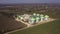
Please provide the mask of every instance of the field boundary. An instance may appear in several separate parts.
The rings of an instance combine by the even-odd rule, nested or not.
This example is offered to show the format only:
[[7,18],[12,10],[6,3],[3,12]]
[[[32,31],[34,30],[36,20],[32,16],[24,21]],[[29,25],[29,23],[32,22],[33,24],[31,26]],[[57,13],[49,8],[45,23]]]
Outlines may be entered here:
[[55,21],[57,19],[49,18],[49,20],[37,23],[38,24],[32,25],[28,24],[23,22],[24,21],[19,21],[27,25],[28,26],[21,29],[19,29],[12,31],[5,33],[6,34],[12,33],[15,32],[26,29],[32,27],[42,24],[43,24],[47,23],[51,21]]

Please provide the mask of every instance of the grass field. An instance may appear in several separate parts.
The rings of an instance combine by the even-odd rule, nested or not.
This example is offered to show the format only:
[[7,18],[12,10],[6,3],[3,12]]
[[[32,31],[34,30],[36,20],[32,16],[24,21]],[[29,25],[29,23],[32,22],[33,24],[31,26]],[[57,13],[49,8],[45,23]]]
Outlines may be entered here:
[[9,34],[60,34],[60,20],[55,20],[57,21],[53,21],[45,24],[40,25],[30,28],[23,30],[12,33]]

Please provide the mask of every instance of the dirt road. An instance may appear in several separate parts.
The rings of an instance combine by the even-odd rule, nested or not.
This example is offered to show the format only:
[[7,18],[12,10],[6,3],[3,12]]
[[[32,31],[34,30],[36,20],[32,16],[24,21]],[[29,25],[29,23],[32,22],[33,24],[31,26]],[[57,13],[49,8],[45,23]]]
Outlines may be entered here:
[[38,23],[34,25],[32,25],[28,23],[24,22],[20,20],[19,21],[27,25],[27,27],[20,29],[13,31],[5,33],[6,34],[12,33],[18,31],[26,29],[32,27],[42,24],[48,23],[48,22],[56,20],[56,19],[49,18],[49,20],[45,21],[41,21]]

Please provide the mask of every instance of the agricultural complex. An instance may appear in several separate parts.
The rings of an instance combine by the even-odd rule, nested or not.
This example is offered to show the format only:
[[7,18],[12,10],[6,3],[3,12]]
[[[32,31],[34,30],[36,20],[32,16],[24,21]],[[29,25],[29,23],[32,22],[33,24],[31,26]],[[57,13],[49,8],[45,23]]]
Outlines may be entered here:
[[5,34],[60,34],[60,4],[45,4],[47,3],[43,4],[44,3],[40,4],[4,4],[6,5],[0,4],[2,5],[4,5],[0,7],[0,33]]

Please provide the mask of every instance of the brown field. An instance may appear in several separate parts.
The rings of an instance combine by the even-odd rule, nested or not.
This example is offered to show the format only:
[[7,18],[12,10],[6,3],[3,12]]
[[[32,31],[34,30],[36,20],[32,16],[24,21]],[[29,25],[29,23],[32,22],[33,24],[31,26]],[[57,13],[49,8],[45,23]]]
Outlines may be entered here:
[[22,22],[17,22],[17,21],[13,19],[15,18],[9,17],[9,16],[4,14],[0,14],[0,31],[5,32],[6,32],[18,29],[25,27],[27,25],[20,23]]

